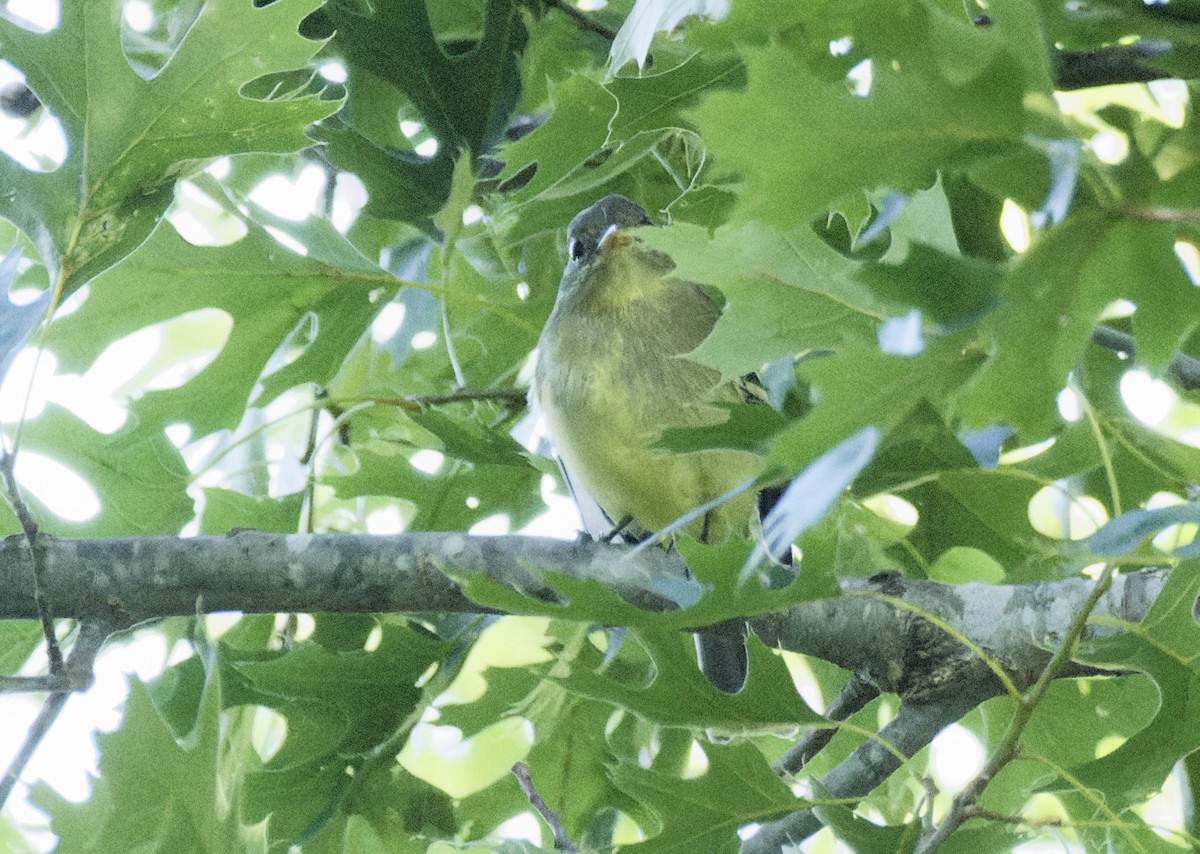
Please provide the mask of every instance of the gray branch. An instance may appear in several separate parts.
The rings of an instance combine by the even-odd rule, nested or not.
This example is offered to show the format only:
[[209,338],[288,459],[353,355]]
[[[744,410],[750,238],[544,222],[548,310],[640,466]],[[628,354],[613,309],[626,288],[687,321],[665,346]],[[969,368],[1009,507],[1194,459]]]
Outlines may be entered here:
[[[1133,336],[1104,325],[1099,325],[1093,330],[1092,339],[1093,343],[1118,353],[1125,354],[1132,358],[1136,355],[1136,343]],[[1200,360],[1183,353],[1177,353],[1168,366],[1168,372],[1173,376],[1183,389],[1190,391],[1200,388]]]
[[1173,75],[1154,65],[1153,60],[1169,54],[1172,48],[1171,43],[1161,40],[1144,40],[1125,45],[1107,46],[1085,51],[1054,50],[1051,55],[1055,87],[1063,91],[1121,83],[1144,82],[1167,78]]
[[[43,592],[56,616],[124,626],[158,617],[222,611],[263,612],[478,612],[487,610],[469,600],[452,578],[486,577],[541,601],[556,601],[554,589],[539,578],[539,569],[600,582],[639,608],[660,611],[676,607],[668,593],[697,585],[676,553],[654,548],[633,553],[625,545],[512,536],[478,537],[454,533],[419,533],[386,537],[359,535],[283,535],[243,532],[222,537],[65,540],[39,536],[44,559]],[[964,584],[953,586],[887,575],[844,581],[840,597],[799,604],[783,611],[753,617],[747,622],[766,644],[824,659],[850,670],[867,687],[901,697],[901,712],[876,738],[865,743],[819,783],[833,797],[856,798],[871,791],[898,767],[900,759],[884,743],[911,757],[940,731],[986,698],[1027,688],[1037,680],[1094,588],[1091,580],[1080,578],[1023,585]],[[1166,579],[1166,570],[1156,569],[1119,575],[1092,614],[1112,618],[1107,627],[1091,623],[1080,642],[1118,632],[1115,622],[1136,623],[1144,618]],[[0,543],[0,619],[36,618],[26,540],[14,537]],[[752,854],[777,851],[820,828],[820,809],[798,812],[762,827],[743,847]],[[1062,675],[1096,673],[1084,664],[1071,663]]]

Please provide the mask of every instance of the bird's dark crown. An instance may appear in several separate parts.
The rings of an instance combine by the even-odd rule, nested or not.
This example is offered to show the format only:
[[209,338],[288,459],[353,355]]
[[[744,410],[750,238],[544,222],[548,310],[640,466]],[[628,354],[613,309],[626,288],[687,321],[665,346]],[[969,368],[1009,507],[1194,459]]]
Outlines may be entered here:
[[585,263],[595,256],[601,241],[613,227],[620,229],[631,228],[654,224],[645,210],[625,197],[617,194],[611,194],[577,214],[571,222],[568,231],[568,252],[571,263]]

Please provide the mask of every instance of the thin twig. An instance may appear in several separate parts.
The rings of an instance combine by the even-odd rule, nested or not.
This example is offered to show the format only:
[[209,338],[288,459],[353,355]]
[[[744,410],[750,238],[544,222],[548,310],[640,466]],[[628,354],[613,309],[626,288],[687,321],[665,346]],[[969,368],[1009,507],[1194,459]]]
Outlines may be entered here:
[[1022,735],[1040,701],[1061,670],[1071,659],[1092,611],[1111,586],[1115,565],[1109,564],[1096,582],[1089,596],[1073,621],[1066,635],[1034,685],[1026,692],[1018,703],[1007,730],[983,769],[954,799],[951,807],[938,827],[922,839],[916,850],[918,854],[933,854],[950,835],[970,817],[969,811],[977,805],[978,799],[992,779],[1018,754]]
[[1051,816],[1041,819],[1032,819],[1018,815],[1009,815],[995,812],[977,805],[972,805],[964,809],[967,818],[978,818],[1000,823],[1004,823],[1031,828],[1052,827],[1061,827],[1063,823],[1060,816]]
[[555,849],[570,852],[577,852],[578,848],[572,841],[566,832],[559,815],[548,807],[535,788],[530,776],[528,766],[521,761],[512,766],[512,771],[526,797],[546,822],[553,832]]
[[71,688],[70,679],[65,675],[59,674],[57,675],[25,676],[0,676],[0,694],[43,692],[55,693],[60,692],[69,692]]
[[1144,40],[1125,45],[1108,46],[1086,51],[1055,50],[1051,55],[1055,89],[1072,90],[1120,83],[1147,82],[1172,76],[1169,72],[1155,66],[1152,61],[1171,52],[1172,44],[1161,40]]
[[480,389],[463,388],[453,392],[422,395],[408,395],[400,397],[338,398],[333,403],[354,404],[368,402],[380,405],[392,405],[412,411],[418,411],[428,406],[459,402],[489,400],[498,402],[516,408],[527,405],[528,393],[526,389],[514,387]]
[[63,659],[56,635],[52,616],[44,591],[45,582],[43,557],[38,542],[39,529],[30,509],[23,499],[19,485],[15,477],[15,454],[3,449],[0,453],[0,475],[3,479],[5,491],[25,537],[32,565],[33,595],[46,644],[50,674],[57,675],[63,671]]
[[93,668],[97,654],[116,626],[107,619],[92,618],[83,620],[65,668],[67,680],[67,690],[56,691],[48,696],[40,712],[28,731],[21,747],[0,780],[0,809],[4,806],[32,757],[59,715],[71,693],[88,689],[93,682]]
[[615,40],[616,31],[593,19],[578,9],[563,0],[547,0],[547,7],[559,10],[572,19],[580,28],[594,33],[611,42]]
[[[1185,390],[1192,390],[1200,388],[1200,360],[1183,353],[1177,353],[1168,366],[1168,371]],[[1134,336],[1100,324],[1093,330],[1092,342],[1102,347],[1134,357],[1137,353]]]
[[1172,207],[1160,205],[1125,205],[1117,208],[1121,214],[1145,221],[1175,224],[1191,224],[1200,223],[1200,208]]
[[[773,769],[780,774],[795,774],[822,749],[823,749],[838,731],[838,727],[823,727],[809,730],[774,764]],[[844,721],[867,705],[880,694],[880,690],[857,675],[853,675],[847,682],[826,710],[825,717],[833,721]]]

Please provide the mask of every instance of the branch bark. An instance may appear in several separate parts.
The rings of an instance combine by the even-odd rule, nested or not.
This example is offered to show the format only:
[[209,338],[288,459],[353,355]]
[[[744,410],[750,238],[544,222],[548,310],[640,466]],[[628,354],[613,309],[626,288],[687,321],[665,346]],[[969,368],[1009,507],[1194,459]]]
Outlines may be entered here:
[[[487,612],[465,596],[453,577],[483,576],[531,596],[530,612],[559,597],[538,575],[538,569],[600,582],[639,608],[660,611],[677,607],[666,594],[697,584],[676,552],[598,542],[573,542],[519,536],[477,537],[455,533],[417,533],[386,537],[359,535],[284,535],[243,532],[220,537],[75,540],[38,537],[44,560],[44,594],[56,615],[119,627],[158,617],[232,610],[247,612]],[[1095,592],[1095,583],[1085,577],[1023,585],[965,584],[953,586],[888,574],[842,582],[842,595],[748,618],[749,625],[766,644],[828,660],[853,672],[864,686],[901,697],[901,712],[876,738],[866,742],[820,782],[825,792],[840,799],[866,795],[943,728],[985,699],[1005,693],[1017,699],[1045,670],[1052,654]],[[1144,619],[1166,578],[1166,569],[1152,569],[1117,576],[1093,608],[1092,616],[1112,618],[1087,625],[1083,642]],[[0,543],[0,619],[36,618],[26,539],[12,537]],[[747,852],[775,851],[810,834],[821,826],[819,811],[798,812],[764,827],[744,845]],[[1059,675],[1074,676],[1098,672],[1073,661]]]

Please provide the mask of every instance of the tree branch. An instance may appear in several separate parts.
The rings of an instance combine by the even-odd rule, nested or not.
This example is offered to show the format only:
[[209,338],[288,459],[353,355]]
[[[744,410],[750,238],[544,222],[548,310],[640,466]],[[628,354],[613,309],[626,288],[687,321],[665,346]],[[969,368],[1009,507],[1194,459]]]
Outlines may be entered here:
[[611,42],[616,38],[616,31],[597,21],[563,0],[547,0],[547,6],[558,10],[569,17],[582,29],[594,33]]
[[16,451],[0,450],[0,475],[6,495],[23,532],[24,541],[28,546],[28,556],[32,571],[30,585],[37,610],[37,616],[45,639],[50,672],[54,677],[61,674],[64,664],[53,621],[53,612],[44,594],[44,564],[40,547],[41,539],[37,523],[24,499],[15,475]]
[[[597,542],[577,542],[518,536],[476,537],[463,534],[416,533],[386,537],[359,535],[283,535],[242,532],[222,537],[65,540],[42,536],[47,599],[58,615],[122,625],[156,617],[230,610],[248,612],[488,612],[465,596],[454,578],[485,577],[529,597],[528,613],[543,613],[545,603],[561,599],[537,570],[597,581],[634,605],[653,612],[675,609],[674,601],[703,592],[676,552]],[[1093,581],[1079,578],[1023,585],[964,584],[953,586],[886,575],[842,582],[843,595],[751,617],[747,623],[766,644],[828,660],[855,673],[863,691],[893,692],[901,697],[901,712],[875,739],[864,744],[820,782],[834,798],[858,798],[872,790],[942,729],[988,697],[1025,690],[1041,677],[1072,621],[1095,593]],[[1087,624],[1083,639],[1118,633],[1118,626],[1142,620],[1165,582],[1166,570],[1154,569],[1120,575],[1095,603],[1094,616],[1111,618]],[[36,617],[23,538],[0,541],[0,620]],[[820,807],[765,826],[747,845],[748,852],[770,851],[772,842],[801,839],[819,825]],[[591,621],[584,602],[564,606],[565,615]],[[1095,672],[1070,662],[1060,676]]]
[[[812,728],[804,733],[788,751],[773,766],[777,773],[791,775],[796,773],[810,760],[823,749],[838,731],[837,727]],[[825,711],[824,716],[832,721],[844,721],[863,708],[880,694],[880,690],[855,674],[843,687],[838,695]]]
[[[855,799],[865,796],[896,770],[904,759],[910,758],[929,743],[946,726],[958,720],[978,704],[994,695],[981,685],[966,684],[948,703],[904,704],[893,720],[873,739],[862,744],[845,760],[829,772],[819,783],[825,795],[833,799]],[[796,845],[822,828],[822,806],[793,813],[782,819],[762,825],[756,834],[745,841],[740,854],[778,854],[785,845]]]
[[571,852],[575,852],[579,849],[570,838],[566,831],[560,816],[547,805],[536,789],[531,778],[528,765],[523,762],[518,762],[513,765],[511,770],[526,797],[551,829],[553,834],[555,849]]
[[[1092,339],[1093,343],[1116,352],[1127,354],[1132,358],[1136,355],[1136,343],[1133,336],[1104,325],[1099,325],[1093,330]],[[1200,360],[1182,353],[1177,353],[1168,366],[1168,371],[1184,389],[1189,390],[1200,388]]]
[[1141,40],[1132,44],[1103,47],[1088,51],[1054,50],[1051,57],[1055,88],[1061,90],[1072,90],[1120,83],[1143,82],[1172,77],[1170,73],[1157,68],[1150,60],[1161,57],[1169,53],[1172,47],[1170,43],[1162,40]]
[[82,622],[79,632],[65,665],[66,684],[47,698],[38,716],[26,734],[24,742],[0,780],[0,809],[5,804],[19,780],[21,774],[64,707],[72,691],[86,690],[93,683],[93,666],[100,649],[115,628],[110,622],[102,618],[92,618]]

